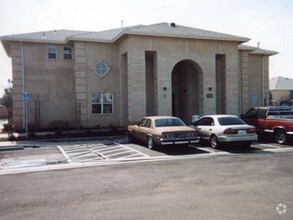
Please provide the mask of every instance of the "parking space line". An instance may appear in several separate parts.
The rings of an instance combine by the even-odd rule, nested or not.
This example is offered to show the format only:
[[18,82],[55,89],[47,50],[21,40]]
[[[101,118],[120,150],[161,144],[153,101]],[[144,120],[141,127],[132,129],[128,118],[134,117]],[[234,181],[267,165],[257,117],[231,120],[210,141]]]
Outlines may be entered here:
[[141,152],[129,147],[125,145],[123,145],[115,142],[113,143],[119,144],[119,145],[124,147],[139,154],[145,157],[150,157],[150,156]]
[[[140,153],[136,153],[136,154],[129,155],[119,158],[120,159],[124,160],[122,159],[134,158],[138,158],[136,157],[142,155]],[[140,158],[144,158],[146,157],[142,157]]]
[[265,144],[259,143],[256,145],[267,147],[278,149],[279,149],[283,148],[275,145],[269,144]]
[[112,157],[117,155],[124,154],[128,152],[131,152],[129,151],[122,151],[112,154],[107,155],[108,157]]
[[122,150],[124,149],[120,147],[121,148],[117,147],[116,148],[112,149],[114,148],[111,149],[99,150],[99,152],[106,153],[111,152],[109,153]]
[[202,147],[198,147],[192,146],[192,147],[203,151],[207,151],[209,153],[216,153],[217,151],[211,148]]
[[71,145],[59,146],[60,150],[68,162],[85,162],[89,161],[110,160],[125,159],[132,158],[130,159],[137,158],[149,158],[150,156],[132,148],[122,144],[115,142],[110,143],[112,144],[89,144]]
[[57,148],[58,148],[65,158],[67,162],[72,162],[72,161],[65,151],[58,145],[57,144]]
[[192,148],[207,152],[208,153],[216,153],[217,151],[211,148],[205,147],[201,147],[194,145],[189,145],[189,147],[193,147]]

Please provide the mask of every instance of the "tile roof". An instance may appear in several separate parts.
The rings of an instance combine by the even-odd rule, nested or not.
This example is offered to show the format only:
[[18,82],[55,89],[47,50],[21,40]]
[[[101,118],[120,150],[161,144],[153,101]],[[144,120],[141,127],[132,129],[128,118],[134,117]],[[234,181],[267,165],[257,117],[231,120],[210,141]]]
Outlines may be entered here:
[[285,77],[284,77],[278,76],[280,77],[275,77],[271,79],[270,80],[270,86],[269,84],[270,90],[293,90],[293,79]]
[[2,41],[21,41],[25,42],[56,43],[65,43],[71,40],[93,41],[98,42],[106,42],[111,43],[116,41],[120,37],[125,34],[134,35],[160,36],[167,37],[187,38],[213,40],[234,41],[242,43],[250,40],[249,38],[226,34],[215,32],[199,29],[177,25],[172,26],[168,23],[158,23],[160,24],[146,25],[140,25],[122,28],[113,29],[105,31],[95,32],[84,31],[62,30],[49,31],[32,33],[12,35],[0,37]]

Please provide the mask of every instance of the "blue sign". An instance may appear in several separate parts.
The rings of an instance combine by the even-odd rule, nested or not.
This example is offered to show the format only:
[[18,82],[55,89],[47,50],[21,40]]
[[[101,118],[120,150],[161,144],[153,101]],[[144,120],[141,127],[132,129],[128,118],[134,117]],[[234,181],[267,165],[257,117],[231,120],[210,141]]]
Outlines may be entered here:
[[254,92],[252,95],[252,100],[255,102],[257,99],[257,94]]
[[23,98],[24,102],[26,102],[27,103],[30,99],[30,94],[28,92],[24,92],[23,94]]

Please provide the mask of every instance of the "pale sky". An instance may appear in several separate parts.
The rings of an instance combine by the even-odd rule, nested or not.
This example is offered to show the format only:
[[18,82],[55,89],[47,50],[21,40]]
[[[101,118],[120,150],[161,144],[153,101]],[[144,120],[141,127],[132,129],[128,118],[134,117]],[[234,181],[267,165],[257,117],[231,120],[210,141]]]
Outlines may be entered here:
[[[278,76],[293,78],[293,58],[292,54],[293,48],[293,0],[174,0],[0,0],[0,36],[23,33],[35,32],[59,29],[81,30],[90,31],[101,31],[121,27],[121,20],[123,20],[123,25],[128,26],[142,24],[146,25],[164,22],[174,22],[179,25],[236,35],[250,38],[251,40],[246,45],[256,46],[259,41],[261,48],[279,52],[279,54],[270,57],[270,78]],[[8,79],[12,79],[11,60],[7,56],[3,48],[2,44],[0,44],[0,95],[2,96],[4,88],[8,87]]]

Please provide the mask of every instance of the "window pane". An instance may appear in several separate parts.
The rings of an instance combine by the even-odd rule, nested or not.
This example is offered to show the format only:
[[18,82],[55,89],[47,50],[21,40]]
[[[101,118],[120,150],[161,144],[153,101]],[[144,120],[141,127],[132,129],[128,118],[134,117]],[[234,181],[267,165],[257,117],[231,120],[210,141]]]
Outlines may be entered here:
[[112,104],[105,104],[103,105],[104,109],[103,107],[104,112],[102,113],[107,114],[111,114],[112,112]]
[[113,94],[111,93],[100,93],[96,92],[98,93],[91,93],[92,109],[92,113],[101,114],[112,114],[113,112]]
[[112,103],[112,94],[110,93],[104,93],[103,99],[103,103],[105,104],[108,103],[106,104]]
[[67,47],[64,47],[64,59],[69,60],[73,59],[72,58],[72,52],[71,48]]
[[48,58],[51,59],[56,59],[57,57],[57,47],[52,45],[49,45],[48,48]]
[[101,108],[101,104],[92,104],[92,113],[99,114],[101,114],[102,113]]
[[49,59],[56,59],[57,57],[57,55],[53,53],[49,53],[48,56]]
[[92,93],[92,102],[95,103],[101,103],[102,99],[101,101],[102,97],[102,93]]

